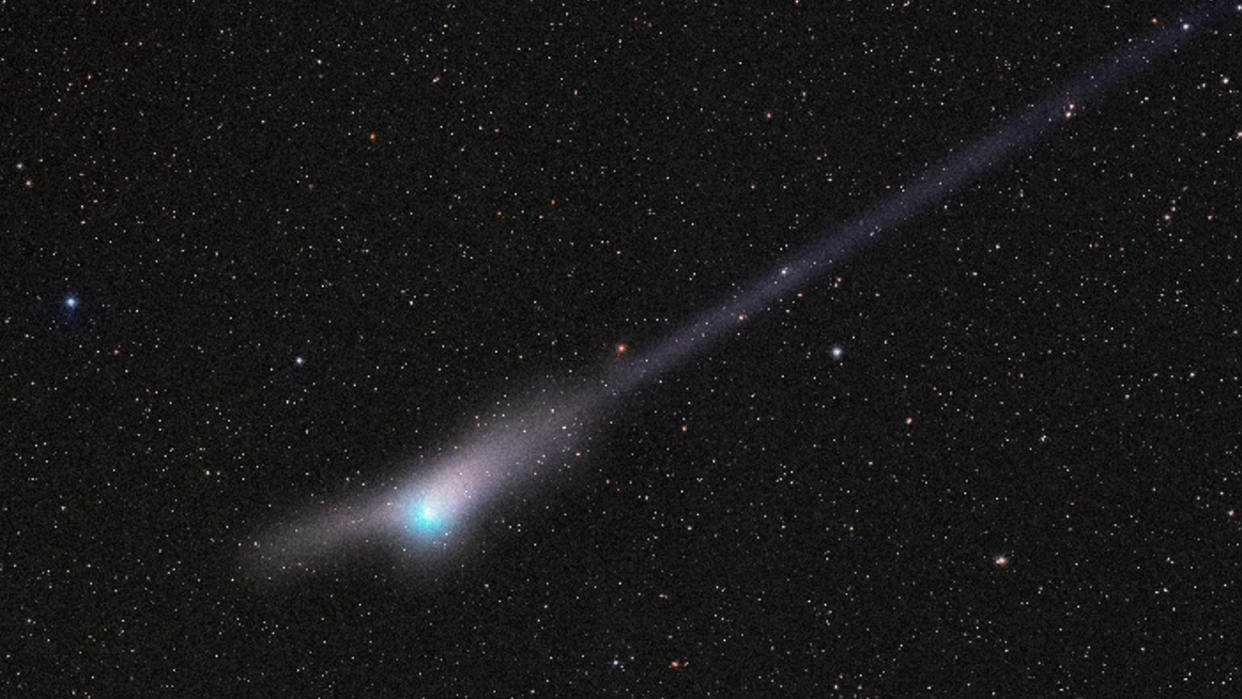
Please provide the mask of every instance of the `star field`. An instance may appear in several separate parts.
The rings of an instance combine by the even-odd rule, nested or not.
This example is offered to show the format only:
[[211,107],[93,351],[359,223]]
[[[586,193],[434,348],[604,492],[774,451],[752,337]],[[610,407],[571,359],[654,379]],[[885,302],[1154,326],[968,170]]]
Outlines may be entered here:
[[[840,6],[801,2],[776,5],[660,4],[383,5],[361,8],[191,6],[0,9],[1,144],[0,390],[4,471],[0,589],[7,617],[0,652],[0,694],[18,696],[1109,696],[1237,694],[1242,410],[1239,209],[1242,103],[1238,8],[1224,2],[1210,19],[1174,3],[984,3],[962,10],[919,1]],[[1054,126],[825,271],[810,276],[795,258],[824,232],[854,219],[1100,63],[1166,27],[1181,44],[1102,95],[1056,104]],[[712,341],[660,363],[667,342],[697,334]],[[756,278],[786,285],[752,305],[742,301]]]

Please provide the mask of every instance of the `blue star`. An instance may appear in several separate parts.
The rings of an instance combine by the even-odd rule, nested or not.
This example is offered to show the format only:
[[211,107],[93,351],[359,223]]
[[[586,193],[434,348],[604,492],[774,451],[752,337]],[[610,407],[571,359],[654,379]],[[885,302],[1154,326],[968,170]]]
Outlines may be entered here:
[[72,310],[77,307],[79,302],[77,297],[73,295],[69,295],[64,299],[64,304],[67,309]]
[[831,356],[835,359],[840,359],[843,355],[844,351],[842,347],[838,345],[834,345],[831,349]]

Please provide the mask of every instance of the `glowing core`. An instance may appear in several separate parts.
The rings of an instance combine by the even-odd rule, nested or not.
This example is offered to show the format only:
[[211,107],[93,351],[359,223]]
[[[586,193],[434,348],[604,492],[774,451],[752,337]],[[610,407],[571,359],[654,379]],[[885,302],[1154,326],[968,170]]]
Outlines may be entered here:
[[433,536],[447,533],[447,522],[442,513],[430,505],[422,501],[415,501],[410,504],[407,514],[407,525],[417,533],[423,535]]

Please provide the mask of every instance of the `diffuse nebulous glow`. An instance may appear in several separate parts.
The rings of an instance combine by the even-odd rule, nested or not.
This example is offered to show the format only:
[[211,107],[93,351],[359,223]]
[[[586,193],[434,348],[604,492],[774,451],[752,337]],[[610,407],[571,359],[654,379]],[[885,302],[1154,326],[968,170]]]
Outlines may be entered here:
[[1080,77],[924,171],[857,216],[820,234],[811,244],[775,265],[771,271],[709,308],[645,353],[625,352],[626,357],[582,389],[557,395],[546,389],[529,402],[525,410],[493,427],[462,436],[458,447],[420,467],[409,481],[357,505],[343,505],[253,543],[261,561],[277,568],[301,567],[316,557],[368,541],[391,540],[403,551],[434,550],[452,546],[479,510],[500,496],[515,494],[540,473],[565,467],[588,428],[589,417],[609,410],[618,399],[654,381],[733,333],[746,321],[846,261],[907,220],[931,208],[1098,100],[1110,89],[1172,52],[1192,34],[1209,26],[1231,3],[1209,3],[1199,12],[1162,26],[1144,40],[1127,43],[1123,49],[1097,63]]
[[284,570],[313,568],[320,558],[349,546],[383,544],[403,554],[440,554],[463,539],[480,507],[503,495],[514,496],[571,463],[589,424],[586,408],[597,414],[614,394],[598,384],[586,390],[568,391],[542,390],[513,416],[496,418],[494,424],[481,424],[459,435],[460,442],[438,455],[406,468],[416,475],[394,485],[383,486],[379,493],[344,502],[320,505],[321,512],[310,514],[296,522],[272,527],[263,537],[250,542],[250,558],[265,575]]
[[400,488],[390,506],[394,509],[395,525],[412,533],[422,542],[442,540],[465,527],[471,514],[480,505],[502,494],[514,494],[542,471],[554,470],[566,462],[582,431],[578,410],[540,405],[504,425],[486,430],[474,440],[449,455],[439,464]]

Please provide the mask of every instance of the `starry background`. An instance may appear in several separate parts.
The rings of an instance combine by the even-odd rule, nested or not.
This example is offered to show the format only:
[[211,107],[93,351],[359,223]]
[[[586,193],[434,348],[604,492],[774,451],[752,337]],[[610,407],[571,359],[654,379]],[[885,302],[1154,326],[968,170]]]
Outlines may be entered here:
[[7,694],[266,696],[812,696],[1218,694],[1238,692],[1239,541],[1240,281],[1237,200],[1242,133],[1237,17],[1226,21],[942,204],[611,412],[567,477],[483,517],[457,563],[413,579],[382,552],[365,551],[269,582],[242,563],[266,525],[393,478],[403,460],[456,443],[463,418],[504,409],[530,388],[640,352],[804,243],[1159,22],[1177,22],[1175,4],[983,3],[956,12],[930,4],[762,3],[750,9],[706,3],[435,5],[271,9],[262,4],[0,8],[0,299],[0,397],[3,401],[0,687]]

